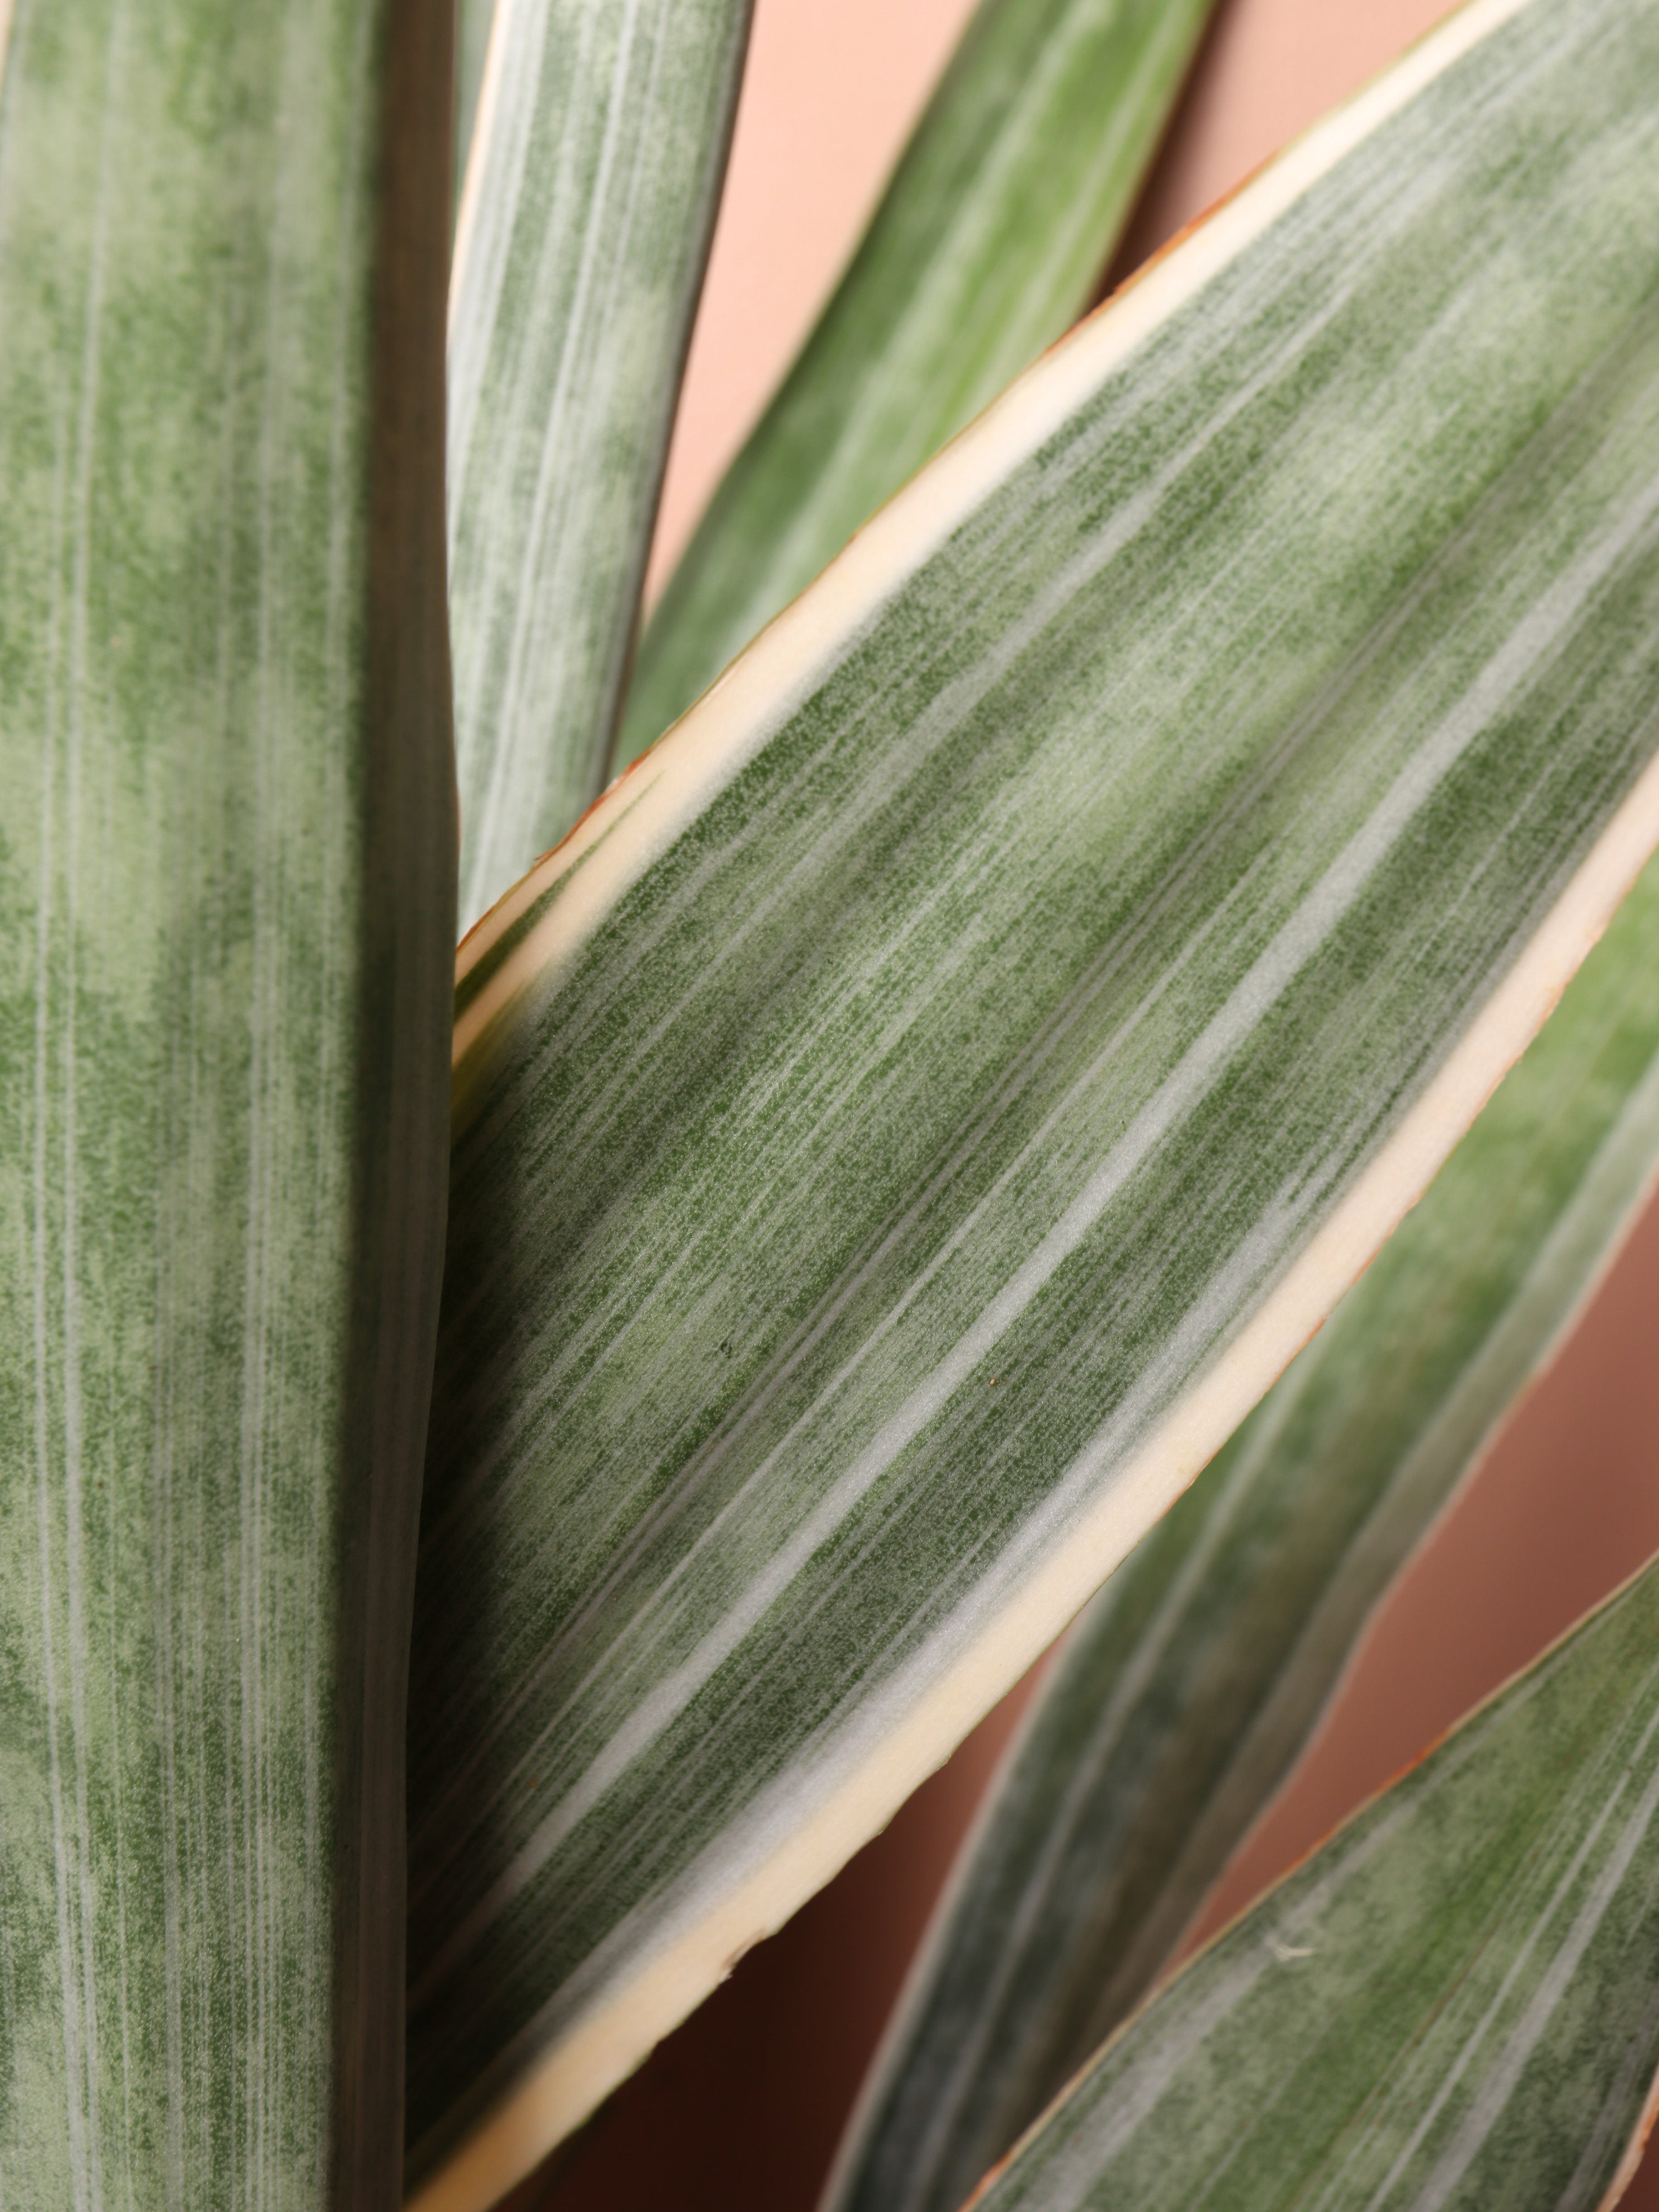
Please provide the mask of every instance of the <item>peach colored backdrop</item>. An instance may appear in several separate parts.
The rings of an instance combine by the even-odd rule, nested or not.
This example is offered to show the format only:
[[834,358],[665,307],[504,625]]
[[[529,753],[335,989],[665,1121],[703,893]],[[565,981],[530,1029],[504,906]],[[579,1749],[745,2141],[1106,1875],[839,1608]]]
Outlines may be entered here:
[[[1659,1211],[1640,1225],[1565,1352],[1518,1414],[1431,1545],[1391,1595],[1315,1742],[1228,1874],[1210,1921],[1228,1917],[1573,1618],[1659,1547],[1659,1364],[1652,1352],[1659,1300]],[[863,2069],[956,1845],[1030,1687],[1028,1680],[840,1877],[740,1970],[514,2204],[555,2212],[810,2212]],[[728,185],[675,435],[651,574],[658,587],[720,473],[807,328],[971,7],[971,0],[759,0]],[[1119,277],[1440,17],[1444,0],[1224,0],[1138,217],[1111,275]],[[1659,2166],[1650,2161],[1625,2203],[1659,2209]]]

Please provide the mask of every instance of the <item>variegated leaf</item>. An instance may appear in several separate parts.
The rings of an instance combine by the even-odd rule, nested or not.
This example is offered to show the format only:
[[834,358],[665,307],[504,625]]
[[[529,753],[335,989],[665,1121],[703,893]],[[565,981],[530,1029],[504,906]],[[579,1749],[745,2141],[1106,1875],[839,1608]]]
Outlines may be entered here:
[[760,628],[818,573],[868,515],[1084,311],[1120,237],[1214,0],[984,0],[913,137],[866,234],[805,348],[724,481],[646,629],[624,710],[615,764],[632,761],[686,708]]
[[[461,921],[468,925],[574,821],[604,782],[676,393],[719,191],[749,16],[750,0],[497,0],[456,238],[449,347],[448,510],[457,754],[462,809]],[[477,38],[471,7],[462,27]]]
[[487,2203],[875,1827],[1073,1613],[1242,1419],[1444,1159],[1659,838],[1659,21],[1644,0],[1480,0],[1258,180],[957,440],[468,942],[459,980],[451,1236],[417,1600],[411,1753],[412,2166],[427,2205]]
[[356,2207],[392,2212],[400,2181],[404,1698],[416,1519],[442,1243],[455,841],[444,620],[442,369],[448,0],[19,0],[0,88],[0,730],[5,947],[0,1684],[0,2198],[11,2208]]
[[1208,2203],[1245,2212],[1293,2206],[1331,2212],[1585,2212],[1610,2204],[1634,2169],[1659,2068],[1659,1570],[1652,1569],[1504,1692],[1212,1946],[1109,2045],[973,2203],[981,2212],[1176,2212]]
[[1659,866],[1651,864],[1546,1027],[1373,1266],[1211,1466],[1106,1585],[1069,1637],[988,1801],[867,2090],[830,2200],[839,2212],[951,2212],[1151,1987],[1237,1843],[1306,1742],[1377,1599],[1577,1310],[1651,1185],[1659,1153]]

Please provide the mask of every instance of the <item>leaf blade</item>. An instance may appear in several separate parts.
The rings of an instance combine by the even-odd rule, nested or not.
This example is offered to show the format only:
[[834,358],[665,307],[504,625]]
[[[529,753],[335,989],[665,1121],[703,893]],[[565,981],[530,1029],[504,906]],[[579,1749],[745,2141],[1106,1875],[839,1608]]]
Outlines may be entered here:
[[6,2087],[0,2109],[0,2173],[15,2203],[398,2202],[400,2177],[404,1686],[416,1520],[442,1242],[447,987],[454,860],[445,634],[441,458],[445,185],[431,164],[449,96],[446,10],[349,4],[313,10],[99,3],[18,11],[0,86],[0,561],[8,938],[5,1350],[5,1765]]
[[718,196],[748,25],[750,0],[642,0],[619,9],[601,0],[501,0],[457,239],[452,303],[448,448],[451,607],[463,838],[460,913],[465,928],[571,824],[603,784],[673,406]]
[[488,46],[495,13],[494,0],[456,0],[455,27],[455,131],[454,198],[458,210],[463,191],[485,67]]

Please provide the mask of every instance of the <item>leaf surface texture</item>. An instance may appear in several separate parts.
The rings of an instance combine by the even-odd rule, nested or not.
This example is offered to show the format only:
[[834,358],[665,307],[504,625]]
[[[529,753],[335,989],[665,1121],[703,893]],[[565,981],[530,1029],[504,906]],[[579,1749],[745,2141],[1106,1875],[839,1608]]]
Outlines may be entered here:
[[0,1576],[0,2193],[8,2207],[396,2206],[400,2180],[404,1691],[419,1487],[442,1247],[454,832],[444,620],[441,456],[446,182],[431,164],[450,92],[445,5],[241,5],[241,0],[22,0],[0,84],[0,704],[5,985]]

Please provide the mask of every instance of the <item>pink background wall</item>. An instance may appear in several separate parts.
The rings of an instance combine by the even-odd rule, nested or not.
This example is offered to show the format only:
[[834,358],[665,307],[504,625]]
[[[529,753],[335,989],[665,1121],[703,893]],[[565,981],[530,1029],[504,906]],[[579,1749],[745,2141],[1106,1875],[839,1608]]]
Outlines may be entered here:
[[[1659,1370],[1652,1317],[1659,1311],[1659,1213],[1649,1213],[1557,1366],[1534,1392],[1442,1528],[1387,1603],[1324,1727],[1223,1884],[1213,1919],[1228,1917],[1659,1545]],[[842,1876],[738,1972],[514,2204],[517,2212],[625,2212],[672,2205],[677,2212],[810,2212],[846,2112],[950,1858],[1024,1697],[1016,1691]],[[971,0],[760,0],[727,188],[668,472],[652,578],[658,586],[709,490],[799,340],[878,194],[884,174],[969,13]],[[1384,64],[1445,12],[1438,0],[1225,0],[1114,276],[1121,276],[1332,103]],[[1659,2160],[1625,2202],[1659,2209]]]

